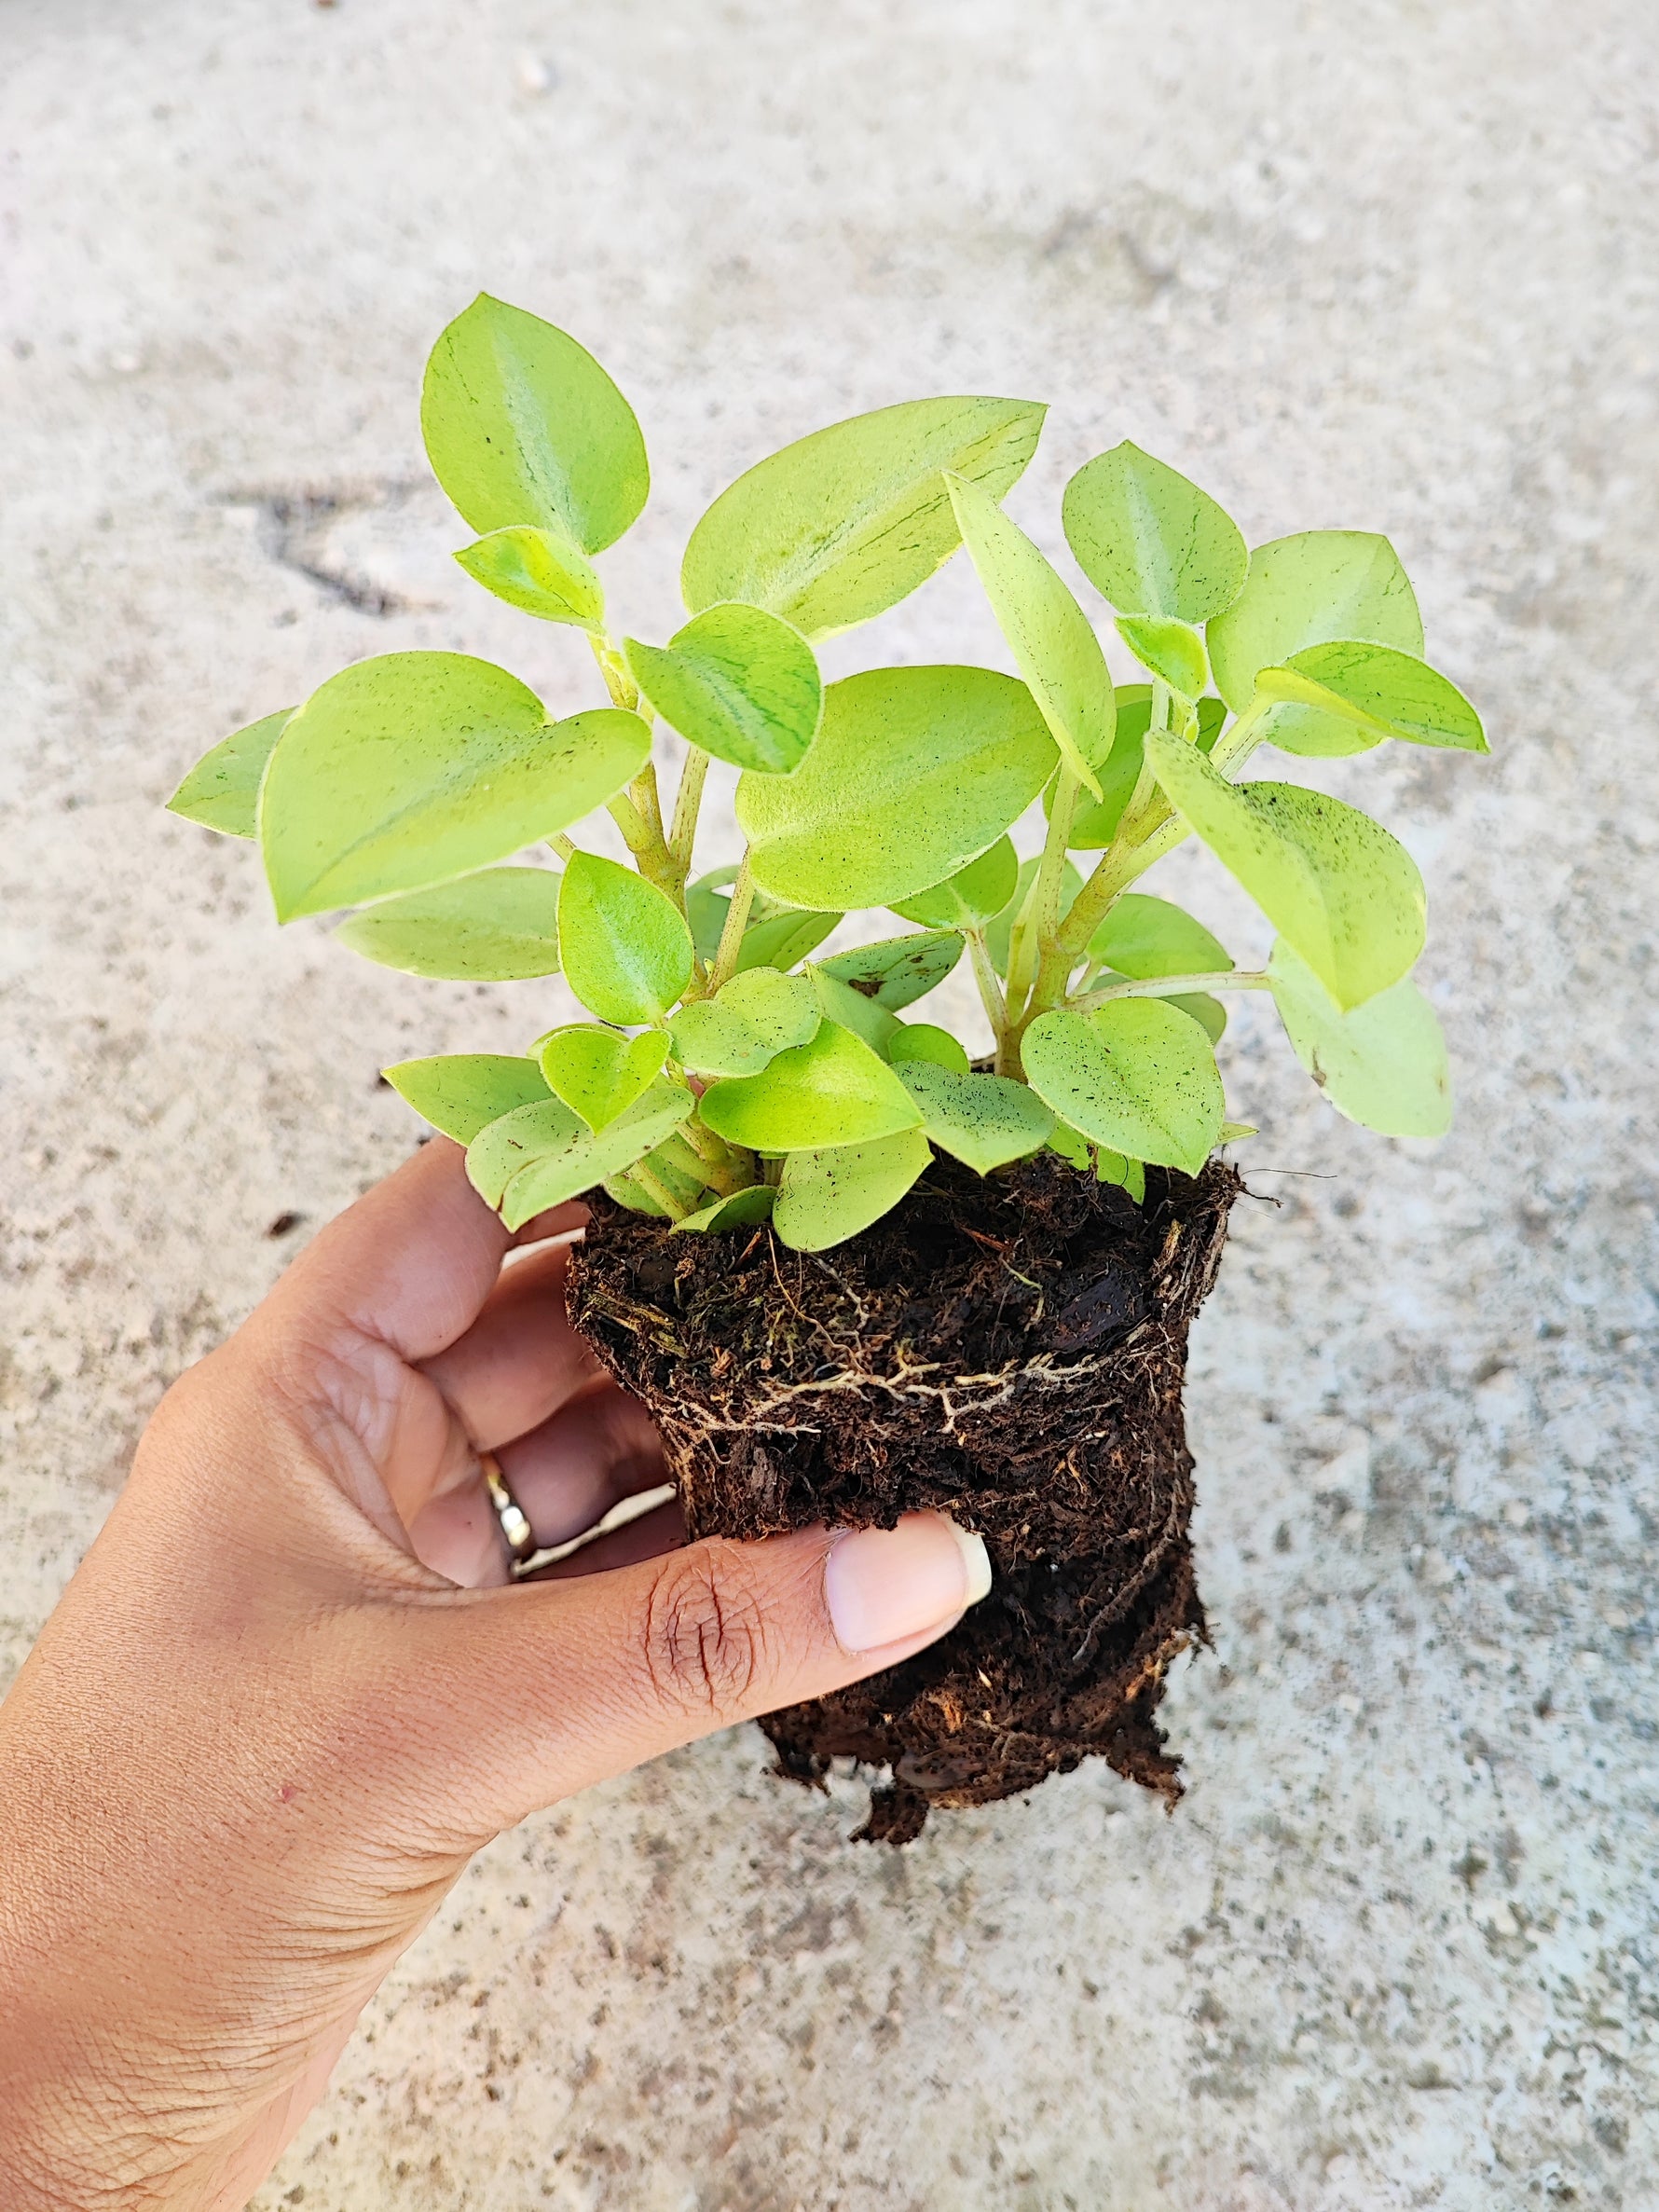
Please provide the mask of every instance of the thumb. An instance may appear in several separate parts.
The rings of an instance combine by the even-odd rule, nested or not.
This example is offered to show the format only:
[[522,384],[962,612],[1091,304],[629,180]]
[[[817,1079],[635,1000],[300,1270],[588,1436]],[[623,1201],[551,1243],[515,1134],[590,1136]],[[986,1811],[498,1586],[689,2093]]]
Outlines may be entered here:
[[989,1592],[992,1573],[983,1541],[936,1513],[908,1515],[894,1530],[806,1531],[750,1544],[710,1538],[647,1561],[579,1578],[459,1594],[457,1609],[424,1616],[445,1648],[432,1656],[456,1731],[438,1771],[462,1826],[487,1820],[492,1833],[564,1796],[721,1727],[829,1692],[892,1666],[935,1641]]

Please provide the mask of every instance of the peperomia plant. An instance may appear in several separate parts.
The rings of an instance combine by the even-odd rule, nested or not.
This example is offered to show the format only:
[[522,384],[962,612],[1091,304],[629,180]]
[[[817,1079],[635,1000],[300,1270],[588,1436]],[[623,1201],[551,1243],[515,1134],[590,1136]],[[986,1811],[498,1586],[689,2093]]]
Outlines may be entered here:
[[[1197,1174],[1216,1146],[1250,1132],[1227,1120],[1215,1054],[1227,991],[1270,991],[1296,1054],[1339,1111],[1383,1133],[1436,1134],[1450,1100],[1439,1024],[1408,974],[1424,944],[1424,887],[1403,845],[1354,807],[1289,782],[1238,779],[1263,743],[1300,757],[1356,753],[1387,739],[1481,753],[1482,724],[1458,688],[1424,662],[1418,602],[1386,538],[1313,530],[1248,551],[1237,526],[1194,484],[1127,442],[1088,462],[1064,490],[1064,535],[1147,681],[1115,685],[1094,626],[1065,581],[998,504],[1034,454],[1046,410],[1017,400],[946,396],[890,406],[816,433],[755,465],[719,497],[692,531],[681,570],[689,622],[662,645],[614,629],[594,559],[632,526],[648,496],[648,460],[635,415],[609,376],[572,338],[526,312],[481,295],[442,334],[426,369],[421,424],[434,474],[476,538],[455,557],[485,588],[532,616],[585,629],[610,700],[557,718],[514,675],[463,653],[413,651],[365,660],[214,748],[173,794],[176,814],[259,844],[280,922],[352,908],[336,935],[368,958],[424,977],[502,980],[563,975],[593,1021],[552,1028],[524,1053],[407,1060],[386,1075],[428,1122],[466,1145],[473,1183],[512,1227],[598,1184],[624,1205],[698,1233],[770,1222],[785,1244],[819,1250],[858,1233],[897,1203],[940,1148],[983,1175],[1045,1148],[1139,1197],[1146,1161]],[[885,612],[926,580],[965,543],[1021,678],[977,666],[881,666],[824,685],[814,644]],[[1279,932],[1266,969],[1243,972],[1193,916],[1132,886],[1189,834],[1205,843]],[[939,1024],[902,1018],[967,955],[995,1041],[989,1068]],[[712,763],[735,769],[741,862],[692,876],[700,803]],[[843,915],[890,909],[910,929],[816,959]],[[664,809],[651,749],[658,718],[688,746],[671,813]],[[608,809],[635,865],[578,848],[569,832]],[[1048,824],[1040,856],[1020,862],[1008,832],[1039,799]],[[518,859],[545,844],[563,869]]]

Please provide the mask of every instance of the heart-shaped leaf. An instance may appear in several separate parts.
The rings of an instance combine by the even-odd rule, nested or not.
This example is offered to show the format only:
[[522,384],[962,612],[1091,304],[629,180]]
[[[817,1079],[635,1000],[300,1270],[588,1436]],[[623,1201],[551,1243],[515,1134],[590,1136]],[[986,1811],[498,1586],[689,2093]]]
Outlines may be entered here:
[[794,1152],[784,1161],[772,1218],[778,1240],[790,1248],[817,1252],[839,1243],[866,1230],[898,1202],[931,1161],[931,1148],[918,1128],[871,1142]]
[[575,1111],[591,1131],[599,1131],[627,1110],[660,1075],[668,1052],[669,1039],[663,1032],[649,1030],[628,1038],[612,1030],[584,1024],[554,1030],[542,1043],[539,1065],[549,1090]]
[[1219,941],[1192,916],[1167,900],[1143,894],[1121,894],[1093,934],[1087,952],[1090,963],[1134,980],[1230,969],[1234,963]]
[[441,333],[426,366],[420,419],[429,460],[441,486],[470,526],[482,534],[521,524],[543,527],[591,556],[616,541],[638,516],[649,491],[649,472],[644,444],[631,407],[600,364],[566,333],[523,310],[482,294]]
[[1054,1115],[1027,1084],[983,1073],[957,1072],[925,1061],[908,1060],[898,1065],[898,1073],[922,1111],[924,1133],[935,1146],[957,1158],[982,1175],[1009,1161],[1025,1157],[1044,1147],[1054,1128]]
[[1196,628],[1172,617],[1122,616],[1116,625],[1124,642],[1146,668],[1184,698],[1196,701],[1208,680],[1209,670],[1202,636]]
[[816,657],[805,639],[789,623],[760,608],[725,601],[706,609],[678,632],[665,649],[650,647],[629,639],[624,649],[630,673],[659,715],[692,745],[745,771],[785,776],[797,768],[817,731],[824,694]]
[[1011,841],[1005,835],[978,858],[939,885],[898,903],[892,910],[903,918],[931,929],[982,930],[1013,898],[1020,862]]
[[566,977],[581,1002],[602,1021],[621,1025],[657,1022],[680,996],[690,978],[694,954],[684,918],[665,894],[635,872],[596,855],[578,851],[566,866],[559,905],[560,945]]
[[223,739],[197,763],[166,804],[170,811],[217,831],[250,840],[257,837],[257,803],[260,787],[270,754],[295,709],[287,708],[267,716]]
[[1225,1100],[1211,1045],[1201,1027],[1188,1016],[1156,999],[1124,999],[1085,1014],[1062,1009],[1041,1016],[1027,1032],[1021,1047],[1024,1068],[1033,1089],[1062,1119],[1089,1138],[1131,1157],[1199,1173],[1216,1140],[1225,1117]]
[[833,955],[816,965],[818,971],[835,977],[864,997],[888,1010],[903,1009],[934,990],[957,965],[964,948],[962,935],[952,929],[933,929],[879,941]]
[[1275,945],[1268,966],[1274,997],[1293,1050],[1330,1102],[1349,1119],[1389,1135],[1438,1137],[1451,1126],[1452,1098],[1445,1042],[1434,1010],[1416,984],[1407,978],[1346,1013],[1337,1006],[1310,969],[1282,939]]
[[900,1024],[888,1043],[887,1055],[890,1064],[897,1068],[901,1061],[925,1063],[960,1074],[967,1074],[970,1065],[967,1054],[958,1040],[947,1031],[928,1023]]
[[557,915],[560,878],[555,872],[528,867],[488,869],[453,882],[380,902],[353,915],[335,932],[336,941],[377,963],[408,973],[441,979],[481,981],[523,980],[551,975],[558,970]]
[[689,1116],[696,1103],[688,1087],[659,1078],[632,1106],[596,1133],[561,1100],[551,1098],[521,1107],[492,1123],[468,1146],[468,1176],[488,1204],[498,1207],[508,1229],[516,1229],[538,1215],[618,1175],[652,1149]]
[[467,1146],[489,1124],[523,1106],[545,1099],[549,1094],[536,1060],[498,1054],[466,1054],[410,1060],[383,1069],[385,1079],[432,1127]]
[[739,600],[774,611],[815,641],[878,615],[928,579],[956,548],[960,539],[941,472],[957,472],[999,500],[1016,481],[1035,450],[1046,408],[997,398],[948,397],[900,404],[841,422],[796,442],[750,469],[724,491],[698,523],[686,548],[681,577],[683,600],[694,613],[720,600]]
[[752,1226],[770,1219],[777,1194],[775,1188],[768,1185],[753,1185],[720,1198],[675,1224],[676,1230],[701,1232],[717,1232]]
[[258,810],[264,859],[281,921],[440,884],[500,860],[573,823],[621,790],[649,755],[650,731],[638,716],[613,708],[593,709],[550,725],[536,696],[507,672],[481,660],[450,653],[411,652],[361,661],[324,683],[292,717],[266,772]]
[[1083,571],[1111,605],[1123,612],[1169,618],[1194,625],[1209,621],[1235,599],[1245,581],[1248,556],[1241,532],[1216,502],[1175,471],[1127,441],[1090,460],[1072,477],[1063,498],[1063,521],[1068,542]]
[[816,1035],[821,1017],[816,995],[808,978],[760,968],[735,974],[714,997],[681,1008],[669,1024],[675,1057],[690,1071],[707,1077],[738,1078],[761,1073],[779,1052],[807,1043]]
[[533,616],[594,631],[602,630],[605,602],[602,585],[585,556],[560,533],[528,525],[516,525],[492,531],[452,556],[461,568],[494,596]]
[[701,1118],[718,1134],[731,1142],[771,1153],[868,1141],[919,1125],[920,1114],[900,1079],[858,1036],[826,1020],[810,1042],[777,1055],[761,1075],[712,1084],[702,1097]]
[[1390,736],[1417,744],[1484,753],[1488,749],[1480,719],[1467,698],[1445,677],[1416,655],[1387,646],[1346,639],[1312,646],[1294,654],[1283,666],[1263,668],[1256,677],[1257,696],[1309,706],[1352,724],[1376,741]]
[[1158,777],[1170,800],[1345,1009],[1359,1005],[1408,973],[1425,941],[1425,900],[1420,873],[1403,846],[1369,817],[1321,793],[1274,782],[1232,786],[1194,748],[1166,735],[1153,734],[1146,741]]
[[[1423,642],[1421,620],[1413,590],[1391,543],[1378,534],[1350,531],[1314,531],[1275,541],[1251,553],[1249,577],[1239,598],[1209,626],[1207,640],[1217,689],[1235,713],[1250,706],[1260,670],[1282,666],[1307,647],[1330,640],[1371,640],[1420,655]],[[1307,755],[1334,755],[1362,750],[1378,740],[1352,723],[1303,704],[1275,708],[1268,725],[1272,741],[1285,750]]]
[[829,686],[821,732],[801,766],[788,778],[746,774],[737,785],[736,817],[748,839],[754,881],[781,901],[820,911],[891,905],[943,880],[993,845],[1040,792],[1056,764],[1053,741],[1025,686],[998,672],[976,667],[920,666],[871,670]]
[[983,488],[949,473],[945,478],[960,531],[998,624],[1064,761],[1097,801],[1104,796],[1096,771],[1111,753],[1116,714],[1114,689],[1097,637],[1072,593],[1044,556]]

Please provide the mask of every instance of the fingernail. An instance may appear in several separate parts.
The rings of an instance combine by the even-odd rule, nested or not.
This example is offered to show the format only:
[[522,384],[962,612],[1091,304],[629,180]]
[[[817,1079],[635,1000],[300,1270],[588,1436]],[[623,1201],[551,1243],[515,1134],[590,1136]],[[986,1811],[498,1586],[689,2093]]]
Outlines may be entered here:
[[826,1601],[837,1640],[849,1653],[864,1653],[910,1638],[950,1621],[989,1594],[993,1572],[983,1540],[939,1514],[919,1513],[905,1517],[893,1531],[863,1530],[841,1534],[829,1553],[825,1569]]

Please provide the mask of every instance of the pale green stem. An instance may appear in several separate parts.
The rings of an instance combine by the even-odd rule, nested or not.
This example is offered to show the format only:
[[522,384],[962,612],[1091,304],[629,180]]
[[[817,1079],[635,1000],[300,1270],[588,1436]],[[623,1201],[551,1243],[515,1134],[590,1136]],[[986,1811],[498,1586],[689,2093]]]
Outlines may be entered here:
[[1063,1004],[1072,1010],[1088,1011],[1117,999],[1216,993],[1221,991],[1271,989],[1273,978],[1267,972],[1227,969],[1188,975],[1141,979],[1123,979],[1068,999]]
[[575,857],[578,849],[569,836],[562,832],[555,832],[546,841],[557,857],[568,863]]
[[[1080,778],[1063,763],[1059,773],[1041,859],[1035,881],[1035,897],[1028,927],[1028,941],[1034,948],[1033,979],[1045,953],[1052,946],[1059,928],[1067,847],[1080,793]],[[1011,981],[1017,967],[1011,951],[1009,965]]]
[[650,1167],[648,1161],[642,1159],[628,1171],[639,1186],[676,1221],[684,1219],[692,1209],[685,1205]]
[[742,863],[731,892],[728,910],[713,967],[708,976],[707,996],[714,996],[734,975],[742,940],[747,927],[754,893],[749,854],[746,849]]
[[1189,834],[1186,823],[1172,817],[1148,831],[1141,842],[1131,842],[1122,831],[1089,878],[1061,925],[1054,944],[1042,962],[1019,1027],[1019,1035],[1040,1014],[1062,1002],[1073,969],[1083,956],[1094,932],[1119,894]]
[[1257,696],[1219,736],[1210,756],[1211,764],[1220,772],[1241,765],[1263,740],[1265,735],[1261,725],[1275,702]]
[[683,880],[690,872],[701,800],[709,763],[709,755],[700,748],[692,747],[688,752],[678,790],[672,826],[668,840],[669,849],[678,872]]
[[628,711],[638,710],[639,693],[610,637],[589,631],[588,639],[612,704]]
[[693,1118],[680,1125],[674,1137],[695,1157],[698,1172],[722,1195],[728,1195],[749,1185],[754,1179],[752,1173],[745,1173],[742,1164],[719,1135]]
[[977,987],[994,1037],[998,1073],[1002,1072],[1001,1065],[1008,1025],[1007,1011],[1002,987],[981,932],[974,930],[964,932]]
[[1162,731],[1170,729],[1171,686],[1154,675],[1151,685],[1150,716],[1149,725],[1151,729]]

